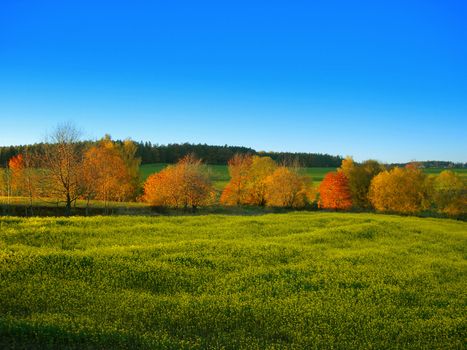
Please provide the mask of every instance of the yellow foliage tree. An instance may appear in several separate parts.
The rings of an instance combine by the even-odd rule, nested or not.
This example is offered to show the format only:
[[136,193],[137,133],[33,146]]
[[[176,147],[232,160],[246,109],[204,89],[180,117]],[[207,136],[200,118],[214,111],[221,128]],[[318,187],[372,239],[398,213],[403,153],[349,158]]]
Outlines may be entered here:
[[266,189],[266,202],[267,206],[297,208],[304,207],[307,203],[312,195],[312,179],[306,176],[302,176],[295,171],[283,166],[277,168],[274,172],[265,179]]
[[416,213],[428,207],[428,200],[427,177],[421,170],[414,167],[404,168],[400,168],[396,167],[389,171],[383,171],[373,178],[370,187],[369,195],[370,201],[374,208],[380,211],[391,211],[403,213]]
[[245,204],[263,206],[267,205],[266,204],[267,182],[266,181],[267,177],[273,173],[277,167],[277,163],[269,157],[265,157],[253,156],[251,165],[246,178],[246,193]]
[[451,215],[467,214],[467,184],[460,176],[449,170],[444,170],[433,180],[433,199],[438,211]]

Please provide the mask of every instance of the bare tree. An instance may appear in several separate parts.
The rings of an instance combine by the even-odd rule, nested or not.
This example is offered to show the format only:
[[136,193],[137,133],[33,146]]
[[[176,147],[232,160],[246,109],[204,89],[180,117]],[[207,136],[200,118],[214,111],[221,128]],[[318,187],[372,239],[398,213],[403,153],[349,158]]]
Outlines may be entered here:
[[67,215],[70,215],[72,202],[76,200],[80,193],[80,188],[83,159],[83,153],[79,144],[81,133],[76,127],[69,123],[65,123],[58,126],[50,135],[48,139],[43,153],[41,156],[42,163],[45,170],[47,188],[49,195],[65,201]]

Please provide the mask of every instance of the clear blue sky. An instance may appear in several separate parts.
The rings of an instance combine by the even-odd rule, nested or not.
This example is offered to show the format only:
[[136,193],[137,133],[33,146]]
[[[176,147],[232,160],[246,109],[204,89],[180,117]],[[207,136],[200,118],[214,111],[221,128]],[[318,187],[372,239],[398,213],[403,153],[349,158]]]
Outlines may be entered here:
[[250,146],[258,150],[322,152],[353,156],[358,160],[373,158],[387,162],[436,159],[467,162],[467,1],[433,0],[343,1],[238,1],[53,1],[1,0],[0,5],[0,145],[39,142],[58,122],[71,121],[83,129],[87,138],[98,138],[109,132],[114,138],[130,138],[158,143],[188,142]]

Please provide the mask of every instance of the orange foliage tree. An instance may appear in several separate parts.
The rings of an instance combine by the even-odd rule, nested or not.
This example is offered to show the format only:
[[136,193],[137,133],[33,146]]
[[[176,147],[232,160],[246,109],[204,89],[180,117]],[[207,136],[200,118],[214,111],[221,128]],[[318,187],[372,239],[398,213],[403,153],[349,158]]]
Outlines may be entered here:
[[123,201],[128,199],[132,194],[132,179],[124,160],[116,145],[108,137],[101,140],[97,146],[93,146],[85,152],[82,177],[82,187],[86,199],[96,199],[103,200],[106,206],[108,201]]
[[352,199],[347,177],[345,176],[343,172],[328,172],[325,176],[319,187],[319,195],[320,195],[318,204],[320,208],[333,209],[348,209],[352,207]]
[[277,168],[274,172],[265,179],[266,187],[266,202],[267,206],[297,208],[304,207],[307,203],[312,194],[312,179],[306,176],[302,176],[295,171],[284,166],[282,166]]
[[144,200],[154,206],[161,206],[177,208],[186,208],[190,207],[194,209],[201,206],[210,204],[214,202],[215,193],[205,168],[201,161],[192,155],[187,155],[176,164],[167,167],[158,173],[149,176],[144,185]]
[[410,165],[410,167],[400,168],[396,167],[389,171],[383,171],[373,178],[370,186],[369,197],[370,201],[374,208],[380,211],[391,211],[405,213],[414,213],[427,208],[429,204],[429,191],[427,187],[427,176],[419,169]]
[[40,191],[39,184],[39,171],[33,167],[33,163],[34,159],[28,151],[28,149],[26,149],[23,154],[19,154],[11,158],[8,163],[11,179],[11,188],[13,193],[22,196],[27,196],[29,199],[29,209],[32,215],[33,202],[33,198],[38,195]]
[[239,205],[246,202],[247,189],[246,187],[248,174],[252,164],[253,157],[248,154],[236,154],[228,163],[228,169],[230,177],[230,180],[224,189],[220,198],[221,204],[228,205]]
[[19,154],[14,156],[9,160],[8,164],[11,174],[11,186],[12,192],[16,195],[22,195],[23,171],[24,166],[23,159],[23,154]]

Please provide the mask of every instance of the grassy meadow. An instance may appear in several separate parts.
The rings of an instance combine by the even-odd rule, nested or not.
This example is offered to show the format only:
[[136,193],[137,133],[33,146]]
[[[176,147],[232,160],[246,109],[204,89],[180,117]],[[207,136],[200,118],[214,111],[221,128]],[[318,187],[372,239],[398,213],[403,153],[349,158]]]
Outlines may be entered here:
[[420,218],[370,214],[330,213],[290,213],[259,216],[129,217],[18,218],[0,217],[0,348],[122,348],[191,349],[221,348],[230,349],[328,348],[343,349],[425,348],[460,349],[464,347],[467,328],[467,223],[446,219]]

